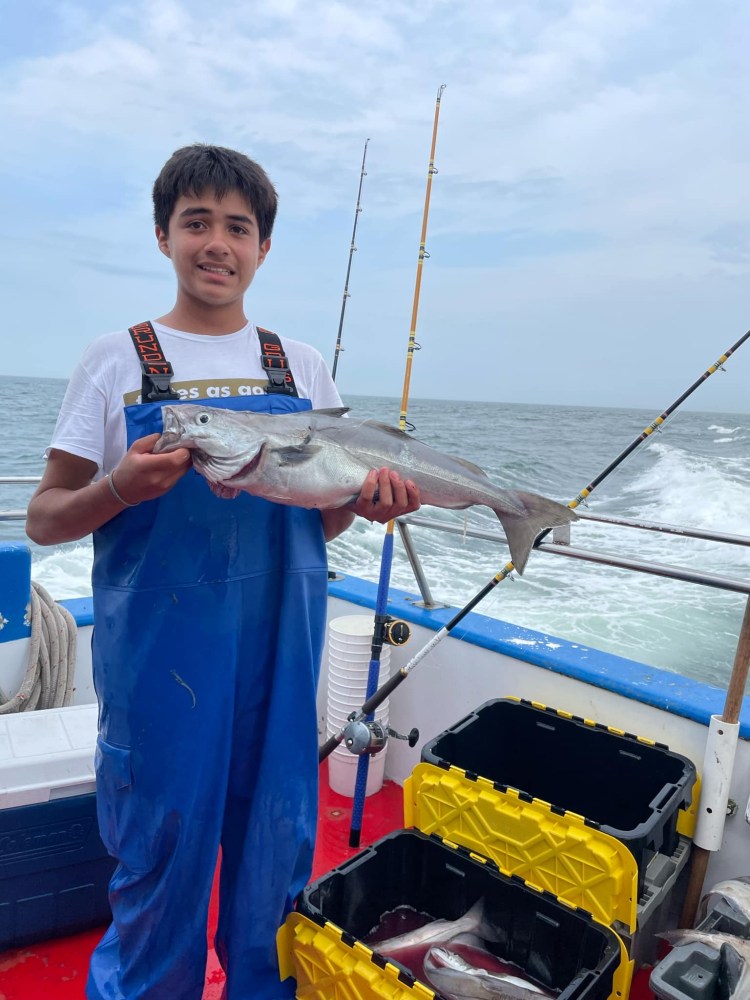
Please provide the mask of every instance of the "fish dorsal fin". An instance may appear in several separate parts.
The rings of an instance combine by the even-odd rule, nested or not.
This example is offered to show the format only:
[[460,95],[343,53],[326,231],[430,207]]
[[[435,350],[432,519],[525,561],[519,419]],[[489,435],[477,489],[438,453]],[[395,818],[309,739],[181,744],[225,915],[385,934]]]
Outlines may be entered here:
[[350,411],[350,407],[342,406],[342,407],[314,409],[308,412],[313,414],[334,417],[341,417]]
[[409,440],[413,440],[408,434],[397,427],[372,419],[367,419],[361,422],[365,426],[371,427],[381,432],[390,434],[390,435]]
[[452,460],[464,467],[468,471],[476,475],[483,477],[487,477],[487,473],[482,468],[467,460],[455,456],[451,456]]

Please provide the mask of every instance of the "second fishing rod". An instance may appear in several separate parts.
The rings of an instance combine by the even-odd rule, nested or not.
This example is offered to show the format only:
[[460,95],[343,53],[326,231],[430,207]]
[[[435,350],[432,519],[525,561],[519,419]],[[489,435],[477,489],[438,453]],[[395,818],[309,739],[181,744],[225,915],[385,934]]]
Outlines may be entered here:
[[[335,748],[347,738],[347,731],[354,734],[353,744],[362,747],[364,740],[364,733],[357,734],[353,727],[361,725],[378,707],[407,677],[412,670],[503,580],[512,573],[515,567],[510,561],[465,605],[415,655],[412,659],[366,700],[359,713],[354,714],[347,725],[331,736],[319,749],[319,761],[326,759]],[[750,338],[750,329],[739,340],[724,352],[718,360],[708,368],[672,403],[648,425],[643,430],[615,459],[569,502],[568,507],[574,509],[584,502],[599,485],[613,472],[679,408],[710,376],[723,367],[724,363]],[[536,546],[549,534],[549,530],[540,534],[535,542]]]
[[[413,305],[409,333],[399,424],[401,431],[414,428],[407,422],[407,413],[413,355],[418,346],[415,340],[423,264],[428,255],[425,248],[427,225],[433,176],[438,172],[435,166],[435,155],[441,100],[445,85],[438,87],[436,99],[421,233]],[[386,613],[393,552],[394,521],[390,520],[387,526],[382,551],[366,695],[369,699],[375,694],[378,680],[380,662],[387,617]],[[353,847],[358,847],[360,842],[370,756],[363,754],[359,758],[355,786],[349,844]]]

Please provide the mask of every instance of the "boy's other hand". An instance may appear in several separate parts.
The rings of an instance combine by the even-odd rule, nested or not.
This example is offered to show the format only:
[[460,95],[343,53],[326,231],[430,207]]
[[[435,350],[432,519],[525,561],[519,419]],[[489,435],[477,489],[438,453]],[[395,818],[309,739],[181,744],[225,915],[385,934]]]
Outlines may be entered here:
[[114,471],[118,493],[129,503],[134,504],[162,496],[184,475],[191,466],[190,451],[184,447],[168,453],[153,454],[152,450],[160,435],[155,433],[135,441]]
[[395,518],[418,510],[421,504],[419,490],[411,480],[404,481],[397,472],[384,467],[378,470],[371,470],[366,477],[358,498],[348,509],[372,522],[386,523]]

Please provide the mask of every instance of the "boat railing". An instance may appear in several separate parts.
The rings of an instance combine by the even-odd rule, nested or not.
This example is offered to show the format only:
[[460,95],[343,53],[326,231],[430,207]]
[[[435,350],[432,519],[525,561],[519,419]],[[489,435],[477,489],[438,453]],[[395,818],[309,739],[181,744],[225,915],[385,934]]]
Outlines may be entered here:
[[[688,568],[624,557],[614,554],[570,545],[570,525],[565,525],[537,543],[536,549],[551,554],[718,589],[750,596],[750,581]],[[412,527],[480,539],[499,544],[508,544],[501,530],[466,527],[461,524],[418,514],[410,514],[397,520],[396,524],[421,597],[420,604],[428,609],[438,607],[442,604],[433,598],[427,578],[410,531]],[[589,512],[580,509],[576,511],[581,520],[602,523],[624,528],[656,532],[707,541],[750,547],[750,537],[709,530]],[[41,480],[40,476],[0,476],[0,485],[37,485]],[[27,515],[25,509],[0,510],[0,521],[23,521]]]
[[[570,524],[553,530],[550,542],[543,539],[535,545],[539,551],[627,570],[710,587],[750,596],[750,581],[724,575],[616,555],[572,546],[570,542]],[[426,528],[507,545],[505,535],[499,530],[466,527],[460,524],[416,514],[411,514],[397,520],[397,526],[422,598],[421,604],[427,608],[440,606],[433,598],[410,532],[410,527]],[[622,527],[658,532],[703,540],[750,547],[750,537],[665,524],[577,511],[581,520],[590,520]]]
[[[41,476],[17,476],[0,476],[0,486],[37,485],[41,482]],[[9,521],[21,521],[26,519],[26,511],[24,507],[23,509],[7,510],[0,510],[0,522]]]

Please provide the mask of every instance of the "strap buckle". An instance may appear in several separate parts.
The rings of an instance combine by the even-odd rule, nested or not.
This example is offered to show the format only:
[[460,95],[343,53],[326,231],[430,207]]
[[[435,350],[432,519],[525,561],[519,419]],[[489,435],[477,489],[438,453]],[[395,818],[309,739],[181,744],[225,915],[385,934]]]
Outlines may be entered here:
[[171,363],[165,358],[152,324],[148,320],[128,329],[139,359],[142,374],[141,387],[141,403],[179,398],[179,394],[172,389],[170,383],[174,373]]
[[268,383],[264,390],[268,394],[283,394],[298,397],[298,391],[280,340],[276,334],[263,328],[257,328],[260,342],[262,367],[267,377]]
[[171,380],[174,374],[171,363],[166,362],[157,366],[146,361],[141,361],[142,373],[142,402],[175,399],[180,399],[179,394],[172,389]]
[[287,366],[285,357],[273,357],[263,356],[260,361],[268,379],[268,384],[265,390],[267,394],[276,394],[297,395]]

